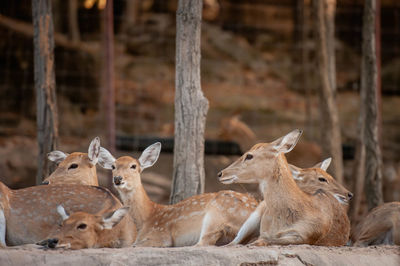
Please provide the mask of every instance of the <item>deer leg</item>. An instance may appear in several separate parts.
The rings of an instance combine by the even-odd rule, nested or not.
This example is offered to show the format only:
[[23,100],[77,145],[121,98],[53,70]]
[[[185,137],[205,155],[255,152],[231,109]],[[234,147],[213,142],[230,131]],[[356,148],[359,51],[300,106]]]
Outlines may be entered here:
[[393,242],[392,244],[396,245],[400,245],[400,217],[396,217],[398,218],[394,221],[393,226]]
[[241,227],[234,240],[226,246],[229,246],[241,243],[243,240],[251,234],[255,232],[260,226],[261,216],[265,209],[265,203],[264,201],[260,203],[256,209],[249,217]]
[[265,238],[259,237],[257,240],[248,245],[249,246],[266,246],[270,244]]
[[6,240],[5,242],[6,234],[6,221],[4,213],[4,210],[0,209],[0,247],[6,247]]
[[209,212],[207,212],[203,219],[202,226],[198,243],[194,246],[216,245],[215,244],[222,235],[223,231],[223,225],[218,225],[216,227],[214,223],[213,225],[213,219],[215,222],[215,217],[217,217],[217,215],[213,215]]
[[272,245],[277,244],[275,245],[280,245],[299,244],[307,244],[305,239],[297,230],[291,229],[292,230],[283,231],[278,233],[276,237],[272,237],[268,238],[268,243]]

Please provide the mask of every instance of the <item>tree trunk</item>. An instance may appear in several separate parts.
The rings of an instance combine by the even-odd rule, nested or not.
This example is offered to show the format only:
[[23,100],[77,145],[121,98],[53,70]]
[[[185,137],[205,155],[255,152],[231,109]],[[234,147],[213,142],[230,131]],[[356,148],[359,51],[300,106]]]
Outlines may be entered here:
[[204,136],[206,116],[208,109],[208,100],[205,98],[201,89],[200,78],[200,46],[201,26],[202,0],[195,0],[191,1],[179,0],[177,13],[176,46],[176,81],[175,104],[175,127],[174,150],[174,160],[173,181],[170,202],[175,203],[188,197],[204,192],[204,186],[205,174],[204,167]]
[[319,73],[318,77],[320,84],[319,94],[321,115],[321,139],[324,156],[332,156],[332,175],[341,183],[343,183],[343,162],[341,137],[339,117],[335,98],[336,84],[335,57],[335,53],[334,44],[335,40],[334,33],[334,21],[336,0],[313,0],[313,9],[315,17],[315,29],[317,53],[317,62]]
[[142,0],[130,0],[126,2],[126,6],[124,16],[124,20],[122,23],[120,31],[121,33],[125,34],[129,33],[129,29],[130,29],[138,24],[140,15]]
[[48,176],[51,171],[47,155],[51,151],[56,149],[58,136],[58,119],[56,95],[55,84],[54,57],[54,37],[52,16],[51,9],[51,0],[34,0],[32,3],[32,11],[34,30],[34,80],[36,93],[37,111],[37,136],[39,149],[38,160],[38,169],[36,179],[36,184],[40,184],[44,178]]
[[80,35],[78,19],[78,0],[69,0],[68,3],[68,17],[69,35],[70,39],[74,42],[76,42],[80,41]]
[[361,113],[365,113],[365,120],[362,138],[363,143],[365,146],[365,191],[367,200],[368,208],[371,209],[383,203],[382,188],[382,157],[379,142],[379,111],[378,102],[379,94],[378,81],[381,77],[378,77],[377,68],[376,39],[375,31],[376,27],[376,16],[377,12],[376,5],[376,0],[365,0],[363,22],[363,37],[362,54],[361,77]]

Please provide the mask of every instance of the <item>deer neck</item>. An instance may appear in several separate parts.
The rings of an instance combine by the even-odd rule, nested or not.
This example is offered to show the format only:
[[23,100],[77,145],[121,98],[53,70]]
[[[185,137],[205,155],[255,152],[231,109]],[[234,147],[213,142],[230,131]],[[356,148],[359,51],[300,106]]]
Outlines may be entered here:
[[277,157],[275,165],[273,169],[272,176],[264,179],[260,184],[260,189],[264,196],[264,201],[270,202],[271,206],[278,204],[278,206],[284,206],[286,202],[286,204],[291,204],[292,202],[296,202],[301,201],[305,193],[301,191],[295,182],[289,169],[288,164],[284,155],[282,153]]
[[134,189],[133,189],[128,192],[122,193],[120,191],[121,198],[124,206],[130,206],[129,212],[135,223],[138,230],[139,230],[143,227],[144,223],[152,217],[155,208],[157,204],[151,200],[148,196],[141,183],[135,185]]

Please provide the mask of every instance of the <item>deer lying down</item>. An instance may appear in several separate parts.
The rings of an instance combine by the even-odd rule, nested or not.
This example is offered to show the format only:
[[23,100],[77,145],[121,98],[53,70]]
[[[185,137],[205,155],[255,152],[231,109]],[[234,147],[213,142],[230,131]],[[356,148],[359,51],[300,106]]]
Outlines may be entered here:
[[[350,192],[326,172],[331,162],[331,157],[312,167],[303,169],[289,164],[293,177],[296,183],[301,190],[311,195],[317,193],[320,189],[332,195],[335,198],[330,198],[332,206],[334,206],[335,214],[335,221],[327,236],[318,243],[322,245],[325,241],[324,239],[330,239],[330,245],[335,246],[340,246],[346,244],[349,238],[350,230],[350,223],[347,214],[348,203],[354,195]],[[235,238],[229,245],[241,244],[245,238],[251,233],[258,232],[261,215],[259,212],[255,212],[250,217],[241,228],[238,234]],[[339,230],[344,233],[339,235],[335,233]],[[343,208],[339,208],[340,205]]]
[[57,210],[63,221],[60,228],[50,236],[50,238],[39,243],[41,245],[51,248],[67,248],[75,250],[85,248],[118,248],[130,246],[135,241],[135,234],[131,232],[135,227],[132,220],[129,216],[126,216],[129,208],[125,207],[100,215],[91,214],[83,212],[76,212],[69,215],[65,210],[62,205],[58,205]]
[[56,211],[58,205],[62,204],[68,212],[74,212],[81,211],[98,215],[115,210],[122,207],[120,201],[110,192],[105,188],[81,185],[62,185],[36,186],[23,189],[12,190],[0,182],[0,241],[2,245],[17,245],[35,243],[48,237],[62,221]]
[[113,169],[114,185],[118,191],[125,206],[130,206],[129,212],[139,230],[135,246],[169,247],[173,246],[208,245],[213,245],[218,242],[227,243],[233,239],[242,224],[256,207],[258,203],[252,196],[231,191],[223,191],[198,195],[191,197],[173,205],[162,205],[151,201],[147,195],[141,183],[140,173],[145,169],[151,166],[157,161],[161,148],[161,143],[155,143],[145,150],[138,160],[128,156],[121,157],[116,160],[107,150],[101,148],[99,164],[107,169]]
[[48,154],[48,159],[56,163],[57,163],[57,169],[48,177],[41,184],[80,184],[87,185],[98,186],[98,180],[96,170],[96,166],[100,149],[100,139],[97,137],[91,141],[88,149],[88,153],[84,153],[76,152],[69,154],[65,153],[61,151],[53,151]]
[[257,144],[236,161],[218,174],[219,179],[223,184],[240,183],[259,183],[265,199],[259,204],[255,212],[254,211],[240,230],[246,234],[247,228],[259,227],[260,236],[253,245],[266,245],[311,244],[334,245],[335,240],[326,239],[328,234],[345,234],[339,230],[332,232],[335,214],[343,209],[332,195],[320,189],[311,195],[302,191],[296,184],[290,171],[284,154],[292,150],[303,132],[295,130],[271,143],[265,143]]
[[380,244],[396,245],[400,245],[400,202],[389,202],[372,209],[370,213],[359,223],[352,234],[351,239],[355,246],[382,245]]

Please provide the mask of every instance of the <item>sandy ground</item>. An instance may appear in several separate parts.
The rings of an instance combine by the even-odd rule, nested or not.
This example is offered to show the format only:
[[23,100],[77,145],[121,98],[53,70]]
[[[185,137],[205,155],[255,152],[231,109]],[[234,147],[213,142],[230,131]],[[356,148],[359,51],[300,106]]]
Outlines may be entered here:
[[376,246],[364,248],[344,247],[321,247],[305,245],[293,246],[247,247],[243,246],[229,247],[205,247],[201,248],[195,247],[173,248],[141,248],[101,249],[90,249],[73,251],[69,250],[45,250],[39,249],[32,245],[14,247],[0,250],[0,265],[83,265],[87,266],[94,265],[358,265],[400,265],[400,246]]

